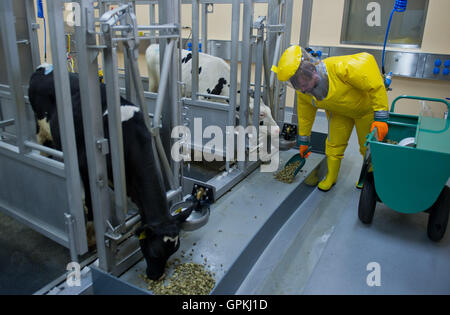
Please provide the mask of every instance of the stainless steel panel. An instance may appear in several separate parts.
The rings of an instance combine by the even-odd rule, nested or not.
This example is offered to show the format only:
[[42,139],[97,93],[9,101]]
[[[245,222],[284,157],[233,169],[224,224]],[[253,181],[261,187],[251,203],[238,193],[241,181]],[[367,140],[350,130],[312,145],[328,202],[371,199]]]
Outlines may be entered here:
[[[450,70],[450,55],[427,54],[421,53],[397,51],[387,51],[385,57],[385,68],[386,72],[392,71],[395,76],[400,76],[414,78],[418,78],[450,81],[450,75],[445,73]],[[375,58],[381,71],[382,61],[382,50],[356,48],[338,47],[310,46],[313,50],[322,50],[322,59],[327,57],[347,55],[365,52],[372,54]],[[437,67],[435,64],[437,60],[441,60],[441,65]],[[438,74],[434,74],[435,67],[439,72]],[[330,50],[328,54],[324,53],[328,50]],[[447,61],[448,66],[444,67]]]
[[385,57],[385,66],[386,72],[391,71],[394,75],[410,77],[416,77],[416,72],[419,55],[415,53],[393,52],[388,52]]
[[[208,54],[218,57],[219,57],[225,60],[230,61],[231,59],[231,52],[232,42],[228,40],[208,40],[208,45],[207,43],[208,50]],[[241,50],[242,42],[238,42],[238,62],[241,62],[242,60]],[[252,63],[256,61],[255,57],[255,53],[254,51],[252,52],[251,61]]]
[[30,226],[34,229],[59,243],[64,246],[69,247],[66,227],[64,213],[69,211],[68,199],[65,191],[66,185],[64,178],[33,166],[11,157],[0,152],[0,177],[2,181],[0,192],[0,209],[4,211]]
[[119,279],[112,275],[107,273],[102,270],[92,266],[92,286],[93,294],[98,295],[141,295],[150,294],[149,292],[135,286]]
[[[223,4],[230,4],[234,1],[232,0],[199,0],[199,3],[202,4],[206,3]],[[267,0],[253,0],[253,2],[258,3],[266,3],[269,1]],[[192,2],[192,0],[182,0],[182,3],[185,4],[191,4]],[[246,0],[238,0],[242,3]],[[136,1],[137,2],[140,0]]]
[[[202,136],[205,129],[209,126],[217,126],[221,128],[223,137],[223,149],[216,148],[216,154],[223,155],[225,154],[226,144],[226,127],[228,119],[228,113],[227,109],[228,105],[209,102],[204,102],[198,101],[197,103],[186,101],[184,106],[183,115],[185,123],[189,127],[191,134],[191,139],[194,139],[195,132],[194,119],[201,119],[202,124],[201,128]],[[204,146],[212,139],[202,139],[202,144],[191,142],[196,147]],[[198,102],[204,103],[201,106]],[[217,135],[213,136],[217,138]]]
[[373,55],[375,58],[381,70],[382,58],[382,51],[378,50],[365,49],[357,48],[336,47],[330,47],[330,56],[335,56],[350,55],[359,53],[363,52],[367,52]]
[[[445,68],[445,64],[446,60],[449,64],[450,62],[450,55],[427,55],[426,57],[424,69],[423,74],[423,78],[441,80],[450,80],[450,76],[449,74],[445,75],[443,73],[445,69],[449,69],[450,71],[450,66],[446,67]],[[435,62],[438,60],[442,61],[440,66],[436,66]],[[438,74],[434,74],[433,72],[435,68],[439,69],[439,73]]]

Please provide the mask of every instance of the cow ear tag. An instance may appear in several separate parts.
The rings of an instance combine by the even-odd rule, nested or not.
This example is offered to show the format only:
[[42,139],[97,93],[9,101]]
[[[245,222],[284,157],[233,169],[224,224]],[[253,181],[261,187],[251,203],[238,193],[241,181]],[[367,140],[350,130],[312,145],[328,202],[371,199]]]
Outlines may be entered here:
[[141,232],[139,236],[139,240],[145,239],[146,238],[146,234],[145,230]]
[[184,208],[181,207],[179,208],[173,212],[175,213],[173,214],[179,214],[182,210]]

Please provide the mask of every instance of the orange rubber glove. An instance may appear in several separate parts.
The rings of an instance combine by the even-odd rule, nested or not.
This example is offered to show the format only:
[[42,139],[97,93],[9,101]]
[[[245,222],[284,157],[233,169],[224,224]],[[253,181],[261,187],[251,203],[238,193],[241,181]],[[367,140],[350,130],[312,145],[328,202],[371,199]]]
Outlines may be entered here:
[[307,145],[300,145],[299,152],[300,150],[300,156],[303,158],[308,158],[311,153],[312,152],[308,152],[304,157],[304,153],[308,150],[309,146]]
[[385,138],[388,132],[388,124],[385,122],[378,121],[374,121],[372,124],[370,131],[371,133],[376,126],[378,133],[378,140],[381,141]]

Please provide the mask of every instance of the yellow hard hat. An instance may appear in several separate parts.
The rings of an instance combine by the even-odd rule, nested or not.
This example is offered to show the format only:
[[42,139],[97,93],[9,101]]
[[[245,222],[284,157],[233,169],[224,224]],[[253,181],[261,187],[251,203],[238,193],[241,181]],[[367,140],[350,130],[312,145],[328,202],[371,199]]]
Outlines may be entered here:
[[302,57],[302,51],[301,47],[297,45],[293,45],[286,49],[282,55],[278,63],[278,67],[272,66],[271,70],[277,74],[278,80],[282,81],[286,81],[290,79],[296,72],[301,63]]

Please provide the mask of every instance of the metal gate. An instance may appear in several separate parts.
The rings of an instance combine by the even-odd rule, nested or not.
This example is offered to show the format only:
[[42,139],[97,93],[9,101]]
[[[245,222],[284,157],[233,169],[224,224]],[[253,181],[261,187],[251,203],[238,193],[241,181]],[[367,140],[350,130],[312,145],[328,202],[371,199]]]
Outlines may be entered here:
[[[55,82],[57,94],[57,103],[63,152],[52,150],[37,144],[35,140],[35,125],[32,111],[27,98],[28,81],[31,74],[40,62],[37,40],[34,5],[32,0],[0,1],[0,67],[7,70],[0,73],[0,210],[8,214],[71,250],[71,259],[76,260],[78,255],[88,252],[80,180],[76,150],[70,93],[67,70],[65,66],[65,42],[62,22],[62,18],[49,17],[49,25],[53,56],[61,56],[61,58],[53,58],[55,69]],[[48,159],[43,153],[49,154],[62,160]]]

